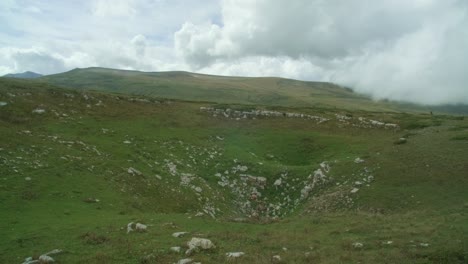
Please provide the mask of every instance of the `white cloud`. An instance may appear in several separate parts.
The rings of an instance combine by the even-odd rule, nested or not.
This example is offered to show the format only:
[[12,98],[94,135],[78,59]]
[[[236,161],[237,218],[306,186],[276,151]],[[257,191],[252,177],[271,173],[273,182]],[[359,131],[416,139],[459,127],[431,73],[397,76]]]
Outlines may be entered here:
[[[413,1],[399,0],[369,1],[362,0],[350,1],[331,0],[273,1],[224,0],[222,9],[223,27],[213,24],[185,24],[175,35],[175,45],[176,53],[195,70],[229,72],[244,65],[246,61],[254,61],[258,59],[257,64],[266,67],[275,67],[262,63],[268,58],[297,65],[289,70],[277,65],[273,71],[287,77],[301,76],[303,79],[332,81],[351,86],[358,91],[370,94],[377,98],[386,98],[425,103],[468,103],[468,78],[463,69],[468,68],[468,51],[466,47],[468,40],[468,2],[453,0],[446,1],[426,0]],[[269,70],[260,71],[253,68],[253,72],[269,72]],[[304,67],[304,60],[310,66]]]
[[0,2],[0,74],[29,70],[47,74],[69,70],[75,67],[96,66],[151,71],[174,70],[187,70],[215,74],[255,76],[278,76],[308,80],[331,81],[350,86],[356,90],[380,98],[401,99],[425,103],[468,103],[468,78],[465,73],[468,63],[468,2],[461,0],[383,0],[379,1],[303,0],[290,1],[282,0],[129,0],[63,1],[5,0]]
[[130,17],[134,16],[137,12],[134,7],[136,3],[134,0],[96,0],[92,2],[91,10],[93,15],[100,17]]

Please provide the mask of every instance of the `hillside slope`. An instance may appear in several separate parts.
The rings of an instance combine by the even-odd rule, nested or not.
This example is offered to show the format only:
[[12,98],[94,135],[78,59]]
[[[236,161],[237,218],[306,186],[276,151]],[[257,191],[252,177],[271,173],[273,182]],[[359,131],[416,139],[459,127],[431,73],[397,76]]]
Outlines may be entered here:
[[129,71],[98,68],[88,68],[84,69],[77,69],[59,74],[46,76],[40,79],[56,85],[81,89],[161,97],[175,99],[187,100],[260,105],[270,105],[296,107],[317,107],[379,111],[395,111],[414,110],[413,106],[373,101],[368,97],[354,93],[352,90],[343,88],[334,84],[322,82],[308,82],[289,79],[270,77],[232,77],[208,75],[185,72],[147,72]]
[[38,78],[44,76],[42,75],[34,72],[28,71],[22,73],[8,74],[4,75],[3,77],[15,78],[24,79],[33,79]]
[[[468,259],[468,180],[466,176],[468,151],[468,121],[460,117],[419,114],[384,113],[315,108],[295,108],[179,101],[142,96],[121,95],[60,88],[41,82],[0,78],[0,166],[2,174],[0,185],[0,237],[0,263],[19,263],[28,256],[36,257],[57,247],[65,251],[53,258],[62,263],[173,263],[188,257],[203,263],[225,263],[227,252],[242,251],[246,253],[237,263],[271,263],[273,255],[280,255],[283,263],[465,263]],[[216,248],[186,256],[187,242],[192,237],[203,237],[214,241]],[[147,233],[125,232],[130,221],[148,224]],[[181,238],[172,237],[173,232],[190,232]],[[170,250],[174,246],[182,247],[181,253]]]

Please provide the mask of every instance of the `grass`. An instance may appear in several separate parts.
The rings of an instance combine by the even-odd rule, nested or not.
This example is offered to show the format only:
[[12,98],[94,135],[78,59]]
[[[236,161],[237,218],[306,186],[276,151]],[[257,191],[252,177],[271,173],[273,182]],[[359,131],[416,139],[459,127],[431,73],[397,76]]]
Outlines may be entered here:
[[[350,89],[341,87],[332,83],[318,82],[307,82],[288,79],[269,77],[253,78],[241,77],[216,76],[183,72],[158,72],[152,73],[133,71],[128,71],[100,68],[87,68],[85,69],[77,69],[64,73],[42,77],[41,80],[56,85],[84,90],[90,90],[176,99],[180,100],[207,101],[228,104],[279,106],[292,107],[308,107],[333,109],[337,107],[353,111],[357,110],[394,112],[403,110],[412,112],[416,111],[429,112],[428,107],[384,101],[375,102],[366,96],[355,93]],[[467,113],[466,109],[462,107],[442,108],[441,111],[462,112]]]
[[[223,263],[227,261],[225,252],[242,251],[247,254],[236,263],[271,263],[273,255],[280,255],[284,263],[466,263],[468,259],[468,200],[466,175],[468,150],[461,140],[450,140],[468,126],[467,120],[445,116],[316,108],[271,107],[276,110],[320,115],[331,120],[321,124],[308,120],[278,117],[235,120],[199,111],[200,106],[223,107],[212,103],[189,102],[63,89],[35,81],[0,79],[0,100],[9,104],[0,107],[0,236],[0,263],[19,263],[28,256],[36,256],[56,248],[64,249],[64,253],[53,257],[60,263],[173,263],[185,257],[183,253],[174,253],[168,249],[173,246],[186,247],[186,242],[193,236],[210,238],[217,247],[213,250],[194,254],[192,259],[206,263]],[[307,199],[300,200],[301,190],[322,161],[328,161],[331,167],[326,182],[316,187]],[[249,218],[250,210],[260,210],[263,201],[280,206],[280,218],[263,215]],[[359,125],[358,117],[399,124],[401,129],[366,128]],[[240,172],[231,172],[237,165],[248,166],[245,174],[268,179],[264,190],[254,182],[242,182]],[[148,232],[126,234],[126,226],[130,221],[148,224]],[[237,181],[240,192],[219,184],[217,173]],[[263,106],[224,104],[226,108],[250,109],[270,108]],[[261,201],[251,201],[248,197],[254,187],[261,192]],[[191,173],[193,178],[189,185],[181,184],[182,173]],[[349,124],[339,121],[334,114],[346,115],[353,118]],[[171,234],[180,231],[191,232],[185,238],[173,238]],[[392,144],[400,136],[408,139],[406,144]],[[128,167],[136,168],[141,174],[128,174]],[[170,164],[176,165],[177,175],[171,175]],[[284,184],[278,187],[272,183],[282,177]],[[46,109],[44,114],[33,114],[33,109]],[[208,215],[209,208],[215,208],[215,219]],[[249,200],[249,210],[242,210],[242,205]],[[354,242],[363,243],[363,248],[354,248]],[[351,190],[357,187],[359,192],[352,194]],[[193,187],[200,187],[202,192],[195,191]],[[363,163],[354,162],[359,156]]]

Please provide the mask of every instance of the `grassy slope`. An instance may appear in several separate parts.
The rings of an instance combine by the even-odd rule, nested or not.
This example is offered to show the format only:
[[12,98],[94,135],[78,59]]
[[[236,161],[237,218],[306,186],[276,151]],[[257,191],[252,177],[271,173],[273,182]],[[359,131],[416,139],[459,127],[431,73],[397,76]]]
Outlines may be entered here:
[[[62,263],[140,263],[143,256],[154,254],[153,263],[173,263],[184,256],[168,251],[170,246],[183,245],[191,237],[178,239],[171,237],[172,232],[187,231],[212,239],[218,248],[210,252],[196,254],[193,258],[204,263],[226,262],[225,251],[244,251],[248,254],[238,263],[271,263],[271,255],[280,254],[286,263],[462,263],[468,259],[468,204],[467,121],[447,116],[412,115],[317,109],[281,109],[293,112],[305,112],[331,118],[329,122],[321,124],[300,119],[268,118],[233,120],[198,111],[207,103],[154,101],[150,102],[131,101],[129,97],[65,90],[30,81],[0,79],[0,100],[9,104],[0,108],[0,165],[1,171],[0,198],[1,222],[0,263],[19,263],[23,258],[59,247],[67,251],[55,258]],[[228,219],[241,216],[232,200],[233,194],[217,185],[215,174],[238,164],[248,165],[250,174],[268,177],[268,187],[263,193],[273,202],[285,196],[271,184],[283,171],[288,171],[289,177],[303,180],[325,160],[330,162],[333,181],[286,215],[284,219],[269,224],[232,222]],[[165,159],[180,163],[177,170],[197,174],[196,184],[204,189],[202,198],[209,198],[221,211],[216,218],[194,216],[203,206],[194,191],[179,184],[178,177],[171,176],[165,164]],[[343,124],[334,119],[336,113],[399,123],[404,129],[398,131],[355,127]],[[151,225],[147,233],[126,235],[123,229],[129,221],[139,221]],[[354,182],[371,174],[376,178],[368,187],[362,186],[357,194],[349,194]],[[407,144],[395,145],[394,141],[405,134],[409,139]],[[126,172],[128,167],[138,168],[144,175],[131,175]],[[87,197],[100,198],[100,203],[83,203]],[[355,249],[350,245],[354,242],[364,243],[363,249]],[[46,109],[45,114],[33,114],[32,109]],[[208,156],[215,151],[223,154],[212,159]],[[353,161],[361,156],[366,162],[357,164]],[[349,197],[352,202],[344,203],[340,195]],[[190,156],[195,156],[197,164],[192,164]],[[392,245],[383,245],[388,240],[394,241]],[[106,238],[101,244],[96,236]],[[419,243],[429,243],[429,247],[422,247]],[[297,196],[298,191],[287,190]]]
[[184,72],[164,72],[154,73],[116,70],[100,68],[88,68],[86,69],[77,69],[64,73],[43,77],[42,80],[61,86],[102,91],[151,96],[187,100],[260,105],[306,107],[310,106],[332,108],[338,105],[342,108],[354,110],[381,111],[400,111],[405,109],[409,111],[420,110],[427,111],[422,108],[415,108],[414,106],[372,101],[368,97],[356,94],[349,90],[330,83],[320,82],[307,82],[288,79],[269,77],[256,78],[240,77],[228,77],[207,75]]

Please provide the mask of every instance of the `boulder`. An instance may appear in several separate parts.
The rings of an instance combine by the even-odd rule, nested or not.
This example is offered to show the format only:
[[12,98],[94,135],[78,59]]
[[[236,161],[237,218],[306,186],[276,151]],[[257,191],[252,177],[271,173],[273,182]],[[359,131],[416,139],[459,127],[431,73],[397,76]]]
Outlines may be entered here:
[[229,252],[227,253],[226,254],[227,258],[230,259],[242,257],[242,256],[246,254],[243,252]]

